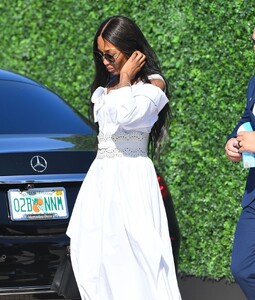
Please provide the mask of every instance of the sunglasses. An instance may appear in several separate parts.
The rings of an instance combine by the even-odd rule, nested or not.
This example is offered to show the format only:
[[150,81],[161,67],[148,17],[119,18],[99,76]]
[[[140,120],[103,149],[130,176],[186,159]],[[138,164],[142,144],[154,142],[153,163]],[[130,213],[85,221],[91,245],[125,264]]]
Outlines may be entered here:
[[252,37],[251,37],[253,45],[255,46],[255,39]]
[[103,61],[105,58],[108,62],[113,63],[115,63],[116,60],[120,53],[120,52],[114,55],[112,55],[108,53],[103,53],[99,51],[95,51],[97,52],[94,52],[95,57],[100,60]]

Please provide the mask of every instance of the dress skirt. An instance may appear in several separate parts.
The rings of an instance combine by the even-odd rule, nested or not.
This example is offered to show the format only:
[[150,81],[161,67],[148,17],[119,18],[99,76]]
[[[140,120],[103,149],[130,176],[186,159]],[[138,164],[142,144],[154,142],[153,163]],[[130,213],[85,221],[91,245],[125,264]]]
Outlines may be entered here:
[[79,289],[83,300],[181,300],[177,282],[165,210],[155,170],[152,161],[147,156],[129,157],[125,156],[119,157],[112,157],[96,158],[92,164],[79,192],[69,225],[67,234],[71,239],[71,258]]

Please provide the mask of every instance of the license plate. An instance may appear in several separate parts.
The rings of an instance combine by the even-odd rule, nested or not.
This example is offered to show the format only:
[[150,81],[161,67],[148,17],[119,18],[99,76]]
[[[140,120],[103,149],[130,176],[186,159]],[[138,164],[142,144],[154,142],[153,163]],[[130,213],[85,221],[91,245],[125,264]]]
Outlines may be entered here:
[[53,188],[30,189],[22,191],[18,189],[13,189],[8,191],[8,196],[10,208],[11,218],[13,221],[28,220],[44,220],[61,219],[65,219],[69,217],[65,189],[61,187]]

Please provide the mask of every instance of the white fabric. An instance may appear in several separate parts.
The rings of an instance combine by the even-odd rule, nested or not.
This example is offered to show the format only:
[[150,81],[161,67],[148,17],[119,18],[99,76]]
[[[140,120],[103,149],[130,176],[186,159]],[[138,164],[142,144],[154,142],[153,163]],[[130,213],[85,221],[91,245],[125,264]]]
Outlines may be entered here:
[[147,150],[148,146],[149,134],[144,132],[130,131],[132,132],[125,132],[115,133],[112,135],[106,135],[100,132],[98,136],[98,145],[97,158],[103,158],[107,157],[109,158],[126,156],[131,157],[147,156]]
[[[164,206],[158,183],[156,174],[152,161],[145,155],[137,156],[127,155],[124,150],[132,144],[132,150],[136,147],[145,150],[144,146],[148,141],[148,134],[158,117],[158,113],[168,101],[165,95],[160,89],[153,85],[140,83],[131,87],[124,87],[106,94],[106,89],[99,87],[93,94],[95,120],[99,122],[99,149],[116,149],[126,155],[118,156],[96,158],[90,168],[79,192],[68,228],[67,234],[71,239],[71,257],[74,271],[80,291],[83,300],[177,300],[181,299],[177,283],[170,239]],[[141,140],[137,139],[138,135],[142,136]]]

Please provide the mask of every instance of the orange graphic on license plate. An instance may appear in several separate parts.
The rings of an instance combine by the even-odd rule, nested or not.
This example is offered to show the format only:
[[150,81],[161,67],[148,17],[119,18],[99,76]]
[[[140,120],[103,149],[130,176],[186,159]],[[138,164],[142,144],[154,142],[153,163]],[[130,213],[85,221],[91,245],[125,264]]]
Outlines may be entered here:
[[40,198],[38,199],[36,199],[33,205],[33,211],[38,213],[39,211],[40,213],[40,208],[38,206],[43,204],[43,200]]

